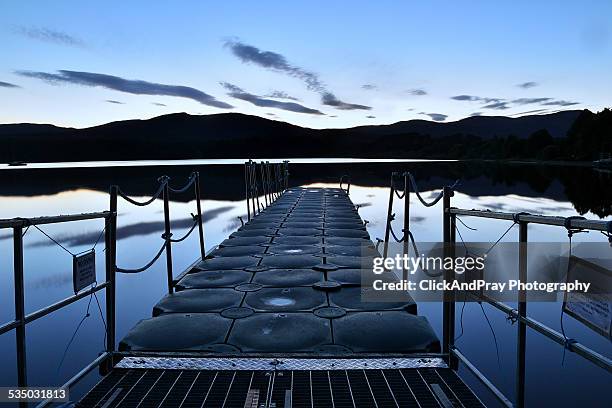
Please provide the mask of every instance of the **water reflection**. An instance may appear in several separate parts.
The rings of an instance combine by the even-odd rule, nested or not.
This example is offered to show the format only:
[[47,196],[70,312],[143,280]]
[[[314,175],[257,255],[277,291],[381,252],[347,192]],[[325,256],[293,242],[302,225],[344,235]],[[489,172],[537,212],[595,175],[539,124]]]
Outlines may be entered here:
[[[427,192],[460,179],[459,191],[472,197],[517,195],[522,197],[547,198],[559,202],[569,201],[578,214],[591,212],[599,217],[605,217],[612,214],[612,191],[608,188],[612,181],[612,174],[598,171],[586,166],[572,166],[525,164],[507,164],[495,162],[474,161],[463,162],[334,163],[290,164],[290,183],[297,186],[321,182],[337,184],[343,174],[350,174],[354,184],[370,187],[387,187],[391,171],[412,171],[421,190]],[[111,184],[120,184],[129,195],[146,196],[155,190],[159,174],[167,174],[177,183],[184,181],[192,170],[200,170],[202,190],[205,199],[237,201],[243,199],[243,167],[235,164],[202,166],[176,167],[167,166],[60,169],[20,169],[0,172],[0,196],[40,196],[85,188],[106,193]],[[186,202],[193,199],[193,192],[188,192],[180,196],[174,196],[173,200]],[[367,203],[369,197],[364,197]]]
[[[612,175],[583,167],[520,165],[478,162],[401,163],[342,163],[290,164],[290,185],[337,186],[342,174],[351,174],[351,199],[360,205],[359,211],[373,240],[384,237],[389,191],[389,176],[392,171],[412,171],[425,198],[433,198],[441,186],[462,180],[451,204],[457,207],[566,216],[580,214],[586,217],[612,219]],[[130,195],[145,197],[156,189],[158,175],[167,174],[179,185],[195,167],[150,166],[145,168],[27,169],[0,171],[0,218],[26,217],[106,210],[108,206],[108,186],[117,183]],[[102,337],[101,322],[91,323],[83,327],[71,348],[71,360],[66,362],[59,379],[54,368],[86,305],[86,299],[64,312],[48,317],[28,332],[28,346],[33,354],[28,367],[34,384],[59,384],[96,357]],[[609,381],[602,373],[568,353],[564,367],[560,367],[561,348],[530,331],[528,341],[529,377],[540,394],[566,403],[597,404],[597,394]],[[462,310],[463,335],[458,343],[468,356],[508,395],[512,395],[515,354],[515,326],[510,325],[504,316],[483,305],[499,341],[500,363],[498,367],[490,330],[479,305],[467,304]],[[205,226],[206,247],[211,248],[240,226],[239,216],[245,218],[243,167],[236,164],[200,166]],[[30,231],[26,236],[26,308],[30,311],[71,295],[71,258],[42,236]],[[160,201],[144,209],[133,207],[120,200],[117,264],[128,268],[142,266],[159,246],[163,225]],[[151,315],[152,307],[165,292],[165,263],[160,261],[144,274],[117,277],[117,335],[120,339],[137,321]],[[86,222],[45,226],[44,230],[74,251],[90,248],[102,228],[101,223]],[[441,206],[426,208],[413,199],[410,209],[411,231],[419,242],[436,242],[442,238]],[[0,231],[0,316],[3,322],[12,318],[12,233]],[[477,232],[458,226],[467,241],[495,241],[512,222],[464,218],[465,222]],[[175,234],[182,234],[193,224],[189,214],[194,212],[193,192],[173,197],[171,212]],[[612,344],[570,319],[565,320],[565,330],[571,336],[607,355],[612,355]],[[200,252],[196,233],[173,248],[175,275],[193,262]],[[529,305],[529,314],[558,330],[560,304],[542,304]],[[567,242],[567,232],[561,228],[530,226],[529,240]],[[419,303],[419,314],[426,316],[441,337],[441,308],[438,303]],[[0,384],[14,384],[14,367],[10,363],[0,366]],[[14,337],[0,335],[0,350],[11,357],[14,353]],[[396,231],[401,231],[403,203],[396,200],[394,206]],[[598,234],[578,234],[575,241],[595,241],[604,239]],[[104,256],[100,249],[97,260],[99,281],[103,280]],[[516,227],[503,239],[509,241],[518,239]],[[551,377],[560,378],[558,383],[536,380]],[[62,333],[58,338],[49,333]]]
[[[163,221],[151,221],[147,222],[142,222],[124,226],[118,226],[116,232],[118,241],[131,237],[147,235],[158,232],[164,232],[165,225]],[[96,232],[89,232],[77,234],[58,236],[54,238],[57,242],[71,246],[89,245],[97,241],[101,234],[99,230]],[[224,206],[207,211],[203,211],[202,218],[204,222],[210,221],[220,215],[235,208],[231,206]],[[194,222],[193,218],[185,218],[170,221],[171,229],[173,230],[190,228]],[[56,243],[48,239],[28,244],[28,247],[52,246]]]

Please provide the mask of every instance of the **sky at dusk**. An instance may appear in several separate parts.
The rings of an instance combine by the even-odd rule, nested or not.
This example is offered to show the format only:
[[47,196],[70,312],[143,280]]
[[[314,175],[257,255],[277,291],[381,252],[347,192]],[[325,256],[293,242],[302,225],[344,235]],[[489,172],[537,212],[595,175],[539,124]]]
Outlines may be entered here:
[[175,112],[198,114],[241,112],[314,128],[327,128],[386,123],[412,119],[451,121],[474,115],[517,115],[586,108],[595,111],[612,105],[612,0],[588,1],[393,1],[257,1],[105,2],[4,0],[0,5],[0,123],[34,122],[82,128],[123,119],[143,119]]

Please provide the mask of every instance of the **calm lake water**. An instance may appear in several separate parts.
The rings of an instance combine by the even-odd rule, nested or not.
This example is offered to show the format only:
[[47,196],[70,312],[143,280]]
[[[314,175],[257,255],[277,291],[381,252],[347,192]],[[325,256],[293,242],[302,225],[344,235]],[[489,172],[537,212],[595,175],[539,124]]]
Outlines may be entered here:
[[[457,179],[462,179],[451,205],[458,207],[564,216],[581,215],[593,219],[612,220],[612,174],[584,167],[519,165],[473,162],[381,161],[302,161],[290,163],[290,185],[337,187],[342,174],[350,174],[352,179],[350,196],[355,204],[361,204],[360,214],[365,220],[372,239],[384,236],[390,172],[408,170],[413,172],[425,197]],[[205,223],[205,237],[207,250],[219,243],[241,224],[237,217],[246,215],[242,161],[141,162],[126,166],[107,167],[104,163],[77,167],[62,165],[0,169],[0,218],[28,217],[108,210],[108,186],[116,184],[133,197],[146,197],[156,189],[156,178],[163,174],[170,175],[174,186],[183,185],[192,170],[200,171]],[[60,385],[96,357],[104,346],[104,327],[94,299],[90,311],[68,348],[68,343],[85,313],[90,299],[86,298],[27,326],[28,377],[30,385]],[[528,329],[527,344],[527,405],[592,406],[607,406],[612,376],[568,351],[563,362],[563,347]],[[514,395],[516,348],[516,328],[496,309],[483,305],[497,338],[500,361],[498,365],[495,344],[483,312],[477,303],[467,303],[463,318],[464,334],[457,343],[460,349],[510,398]],[[26,314],[69,296],[72,289],[71,256],[33,227],[24,235],[25,259]],[[124,268],[137,268],[147,263],[160,247],[163,228],[162,201],[141,209],[119,199],[117,264]],[[163,257],[149,271],[133,275],[117,274],[117,341],[138,321],[151,316],[152,307],[166,292],[165,262]],[[75,253],[91,248],[104,225],[99,220],[42,226],[44,231]],[[5,322],[14,318],[11,230],[0,230],[0,321]],[[411,209],[411,227],[417,241],[432,242],[442,240],[441,205],[426,209],[413,198]],[[612,358],[612,346],[609,340],[595,333],[567,315],[563,320],[567,335]],[[509,226],[509,222],[467,218],[465,222],[479,231],[460,230],[467,241],[495,241]],[[16,384],[15,339],[11,332],[0,336],[0,349],[3,363],[0,367],[0,386]],[[189,193],[170,203],[175,236],[181,236],[191,224],[190,213],[195,213],[195,202]],[[197,233],[173,247],[174,269],[176,276],[197,258],[199,253]],[[529,305],[529,314],[559,331],[561,305],[557,303],[534,303]],[[562,227],[529,226],[529,241],[567,242],[567,234]],[[419,304],[419,314],[426,316],[441,338],[441,304],[424,302]],[[574,242],[606,242],[604,235],[593,233],[575,235]],[[96,248],[99,282],[104,280],[103,240]],[[92,373],[73,392],[74,398],[98,380],[98,373]],[[461,376],[478,391],[483,389],[465,369],[460,369]],[[512,242],[519,236],[517,227],[503,239]],[[396,209],[398,226],[403,222],[399,203]],[[487,403],[496,404],[488,394],[479,393]],[[98,295],[104,311],[104,294]]]

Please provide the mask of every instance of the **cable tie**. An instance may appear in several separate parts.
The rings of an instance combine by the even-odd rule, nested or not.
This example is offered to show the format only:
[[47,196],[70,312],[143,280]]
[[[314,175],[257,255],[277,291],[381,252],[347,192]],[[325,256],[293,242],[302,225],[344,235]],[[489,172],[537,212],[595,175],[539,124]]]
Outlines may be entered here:
[[513,220],[515,223],[519,223],[520,221],[519,219],[520,215],[531,215],[530,213],[526,212],[517,212],[519,213],[514,213],[512,216]]

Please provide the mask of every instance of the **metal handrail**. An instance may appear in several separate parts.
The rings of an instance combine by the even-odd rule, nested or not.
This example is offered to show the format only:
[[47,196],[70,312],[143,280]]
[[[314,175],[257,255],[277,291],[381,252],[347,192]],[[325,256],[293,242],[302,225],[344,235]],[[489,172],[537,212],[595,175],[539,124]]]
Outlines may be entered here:
[[588,230],[601,231],[608,232],[612,225],[612,221],[594,220],[541,215],[508,213],[484,210],[470,210],[450,207],[447,212],[450,214],[477,217],[505,220],[535,224],[565,227]]
[[[445,256],[454,256],[454,249],[452,245],[456,242],[456,228],[457,216],[468,216],[511,221],[519,226],[519,243],[524,244],[528,243],[527,234],[529,224],[547,225],[564,227],[571,233],[575,231],[602,231],[612,243],[612,221],[590,220],[579,217],[566,217],[535,215],[526,213],[506,213],[487,210],[463,209],[451,207],[451,198],[458,183],[448,186],[430,203],[426,202],[419,196],[416,182],[409,172],[400,173],[394,172],[391,176],[385,235],[383,257],[387,256],[390,233],[399,242],[404,243],[404,254],[407,253],[408,237],[411,237],[409,221],[411,192],[416,193],[424,206],[433,206],[441,199],[443,203],[443,240],[445,244]],[[526,331],[528,327],[540,333],[605,370],[612,373],[612,360],[575,341],[568,342],[567,337],[527,315],[527,305],[524,291],[520,291],[516,310],[506,304],[484,296],[476,296],[478,301],[485,301],[505,313],[517,322],[517,344],[516,405],[520,407],[525,405],[526,339]],[[449,366],[456,369],[460,360],[488,388],[503,405],[513,406],[509,400],[455,346],[455,328],[456,300],[454,291],[445,291],[443,299],[443,325],[442,353],[448,358]],[[397,239],[390,224],[396,217],[392,211],[394,195],[404,202],[404,221],[402,239]],[[527,278],[527,254],[525,244],[519,247],[519,275],[522,281]],[[444,280],[453,280],[453,271],[449,270],[444,273]],[[403,176],[403,187],[398,187],[396,183],[398,176]],[[403,190],[403,194],[396,193]]]
[[49,216],[26,218],[0,219],[0,229],[3,229],[19,227],[26,227],[32,225],[41,225],[59,223],[78,221],[95,219],[108,218],[114,215],[108,211],[103,211],[101,212],[96,212],[75,214],[67,215]]
[[[525,245],[528,241],[527,237],[528,225],[533,224],[564,227],[568,230],[600,231],[606,234],[612,233],[612,221],[592,220],[574,217],[565,217],[538,215],[523,213],[518,214],[484,210],[454,208],[450,206],[450,199],[454,193],[451,189],[445,189],[443,203],[443,227],[444,243],[453,245],[456,241],[456,222],[457,216],[465,216],[512,221],[519,225],[519,242],[522,244],[519,251],[519,273],[522,279],[527,277],[527,255]],[[518,342],[517,347],[516,406],[521,407],[525,406],[526,339],[526,329],[529,327],[603,369],[612,372],[612,360],[578,342],[568,342],[565,336],[537,320],[527,316],[527,304],[525,300],[524,292],[519,292],[518,309],[514,309],[506,304],[483,295],[470,294],[478,300],[486,302],[516,320]],[[455,334],[455,294],[449,291],[444,293],[443,324],[443,350],[448,354],[451,365],[456,367],[457,359],[463,362],[468,369],[496,396],[499,401],[506,405],[511,402],[456,348],[454,342]]]
[[[7,322],[0,327],[0,335],[15,330],[17,371],[17,386],[26,387],[28,383],[27,376],[26,325],[65,307],[87,296],[91,296],[104,289],[106,293],[106,325],[105,329],[106,339],[106,351],[89,365],[89,369],[85,372],[81,371],[84,375],[96,366],[106,361],[106,357],[115,349],[115,261],[115,229],[116,211],[105,211],[101,212],[29,218],[0,219],[0,229],[13,228],[13,238],[14,301],[15,317],[12,321]],[[105,268],[106,272],[105,281],[73,295],[28,314],[25,313],[25,301],[24,270],[23,261],[24,257],[23,244],[24,227],[86,220],[105,219],[104,233],[106,246],[105,253]]]

